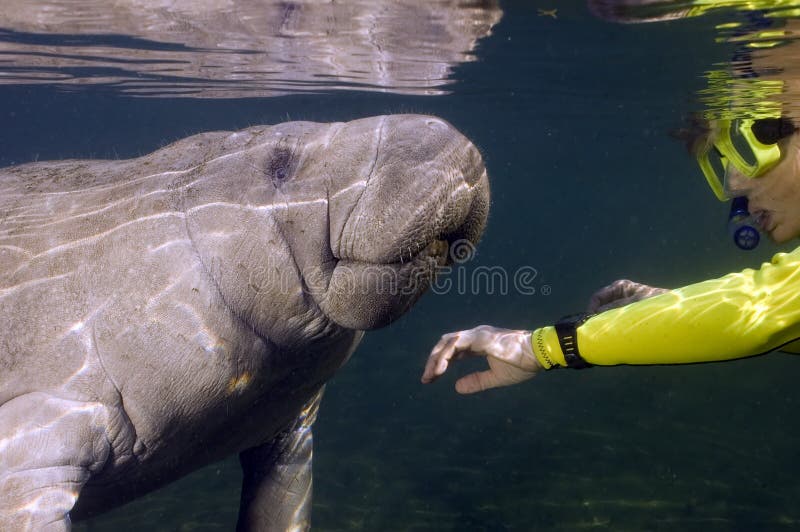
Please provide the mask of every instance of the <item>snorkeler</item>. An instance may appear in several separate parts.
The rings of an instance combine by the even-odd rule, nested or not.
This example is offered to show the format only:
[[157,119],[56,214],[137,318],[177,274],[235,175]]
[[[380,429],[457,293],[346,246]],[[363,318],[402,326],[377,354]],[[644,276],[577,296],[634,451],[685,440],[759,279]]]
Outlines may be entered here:
[[[451,362],[469,356],[486,356],[489,369],[469,374],[455,382],[458,393],[471,393],[522,382],[543,371],[558,368],[587,368],[594,366],[698,363],[737,359],[780,350],[800,354],[800,247],[789,253],[780,253],[758,270],[748,269],[674,290],[664,290],[621,279],[592,295],[587,313],[567,317],[554,324],[530,331],[502,329],[486,325],[444,335],[430,353],[421,382],[430,383],[445,373]],[[731,229],[738,246],[747,248],[757,244],[756,226],[778,244],[800,237],[800,131],[789,117],[717,119],[706,123],[705,131],[686,137],[711,188],[720,200],[735,200],[731,215]]]

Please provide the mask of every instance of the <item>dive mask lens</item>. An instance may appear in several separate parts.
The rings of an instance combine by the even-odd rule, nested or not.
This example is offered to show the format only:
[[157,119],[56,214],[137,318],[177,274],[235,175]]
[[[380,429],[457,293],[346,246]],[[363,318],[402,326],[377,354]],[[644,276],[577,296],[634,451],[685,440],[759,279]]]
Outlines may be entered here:
[[[746,119],[737,119],[730,122],[729,126],[720,135],[715,144],[737,169],[741,173],[748,178],[757,177],[763,174],[775,165],[780,160],[781,154],[777,141],[768,144],[760,141],[755,132],[764,129],[756,125],[762,120]],[[767,138],[773,135],[766,135]]]
[[724,201],[728,198],[725,192],[725,185],[726,171],[728,164],[727,160],[717,148],[713,144],[706,152],[698,156],[698,162],[710,187],[720,201]]
[[[753,177],[759,166],[759,160],[756,154],[756,150],[751,143],[753,141],[761,145],[752,133],[751,126],[752,121],[740,120],[735,120],[731,126],[729,138],[735,154],[739,157],[736,165],[740,167],[742,172],[749,177]],[[738,157],[733,157],[734,160]]]

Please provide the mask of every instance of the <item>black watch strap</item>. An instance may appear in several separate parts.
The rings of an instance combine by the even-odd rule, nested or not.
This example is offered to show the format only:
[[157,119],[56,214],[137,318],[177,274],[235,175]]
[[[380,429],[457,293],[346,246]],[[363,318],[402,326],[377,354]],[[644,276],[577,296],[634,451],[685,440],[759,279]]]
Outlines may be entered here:
[[592,366],[583,359],[578,348],[577,335],[577,328],[593,315],[592,314],[583,314],[576,314],[563,317],[555,323],[555,328],[561,349],[568,367],[575,369],[583,369]]

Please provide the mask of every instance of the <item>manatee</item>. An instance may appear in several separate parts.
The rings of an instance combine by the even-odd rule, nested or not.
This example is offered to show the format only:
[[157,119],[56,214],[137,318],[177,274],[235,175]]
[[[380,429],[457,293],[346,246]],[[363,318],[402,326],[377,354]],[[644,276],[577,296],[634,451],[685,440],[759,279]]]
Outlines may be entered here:
[[424,292],[455,242],[479,240],[489,211],[489,183],[481,155],[474,145],[446,121],[426,115],[390,115],[330,124],[295,122],[194,135],[139,158],[124,160],[71,160],[35,163],[0,169],[0,530],[70,530],[71,520],[95,514],[126,502],[233,453],[238,453],[244,476],[238,525],[240,530],[308,529],[311,494],[312,427],[326,382],[349,357],[367,330],[383,327],[405,313]]

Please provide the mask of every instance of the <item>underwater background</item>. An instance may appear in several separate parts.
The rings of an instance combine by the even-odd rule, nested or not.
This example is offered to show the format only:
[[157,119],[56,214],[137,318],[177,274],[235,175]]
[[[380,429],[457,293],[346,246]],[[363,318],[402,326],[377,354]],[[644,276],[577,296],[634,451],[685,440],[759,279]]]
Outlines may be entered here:
[[[719,41],[716,26],[739,16],[729,11],[651,24],[619,24],[593,16],[583,0],[553,1],[466,2],[474,9],[492,9],[495,20],[464,57],[452,59],[439,84],[287,84],[279,91],[206,94],[141,94],[120,89],[119,83],[49,83],[23,77],[0,46],[0,148],[0,166],[53,158],[131,158],[197,132],[235,129],[290,120],[341,121],[378,114],[409,112],[434,114],[451,122],[482,150],[491,180],[492,204],[488,228],[471,261],[455,265],[450,284],[425,295],[407,316],[385,329],[370,332],[347,365],[329,382],[315,427],[313,530],[430,530],[794,530],[800,528],[800,427],[797,422],[799,358],[778,353],[729,363],[663,367],[623,367],[551,372],[517,386],[461,397],[453,389],[455,378],[480,364],[464,364],[434,384],[422,385],[419,379],[429,351],[443,333],[482,324],[531,329],[584,309],[592,292],[616,279],[627,278],[663,287],[676,287],[760,264],[780,249],[766,243],[750,253],[736,250],[725,233],[727,206],[714,199],[692,157],[668,133],[701,107],[695,95],[707,86],[706,71],[731,60],[736,45]],[[237,458],[231,457],[118,509],[74,526],[76,531],[179,530],[233,530],[238,509],[240,474]],[[459,286],[478,266],[528,272],[524,291],[518,286]],[[7,31],[0,23],[0,44],[56,46],[40,34]],[[149,44],[117,37],[105,45],[122,49],[147,48]],[[102,75],[75,67],[69,73],[76,78]]]

